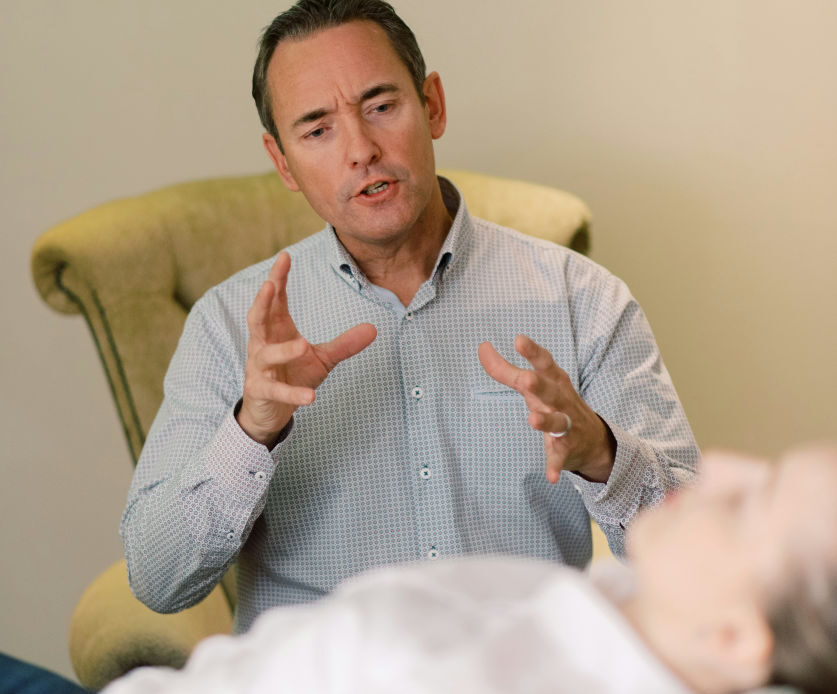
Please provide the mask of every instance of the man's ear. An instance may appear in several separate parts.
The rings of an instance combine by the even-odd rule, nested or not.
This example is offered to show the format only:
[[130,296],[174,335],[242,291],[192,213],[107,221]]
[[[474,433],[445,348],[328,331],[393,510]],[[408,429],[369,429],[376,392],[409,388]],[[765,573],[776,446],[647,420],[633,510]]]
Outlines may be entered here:
[[425,99],[425,107],[428,115],[431,135],[433,139],[439,139],[443,134],[446,127],[446,107],[444,91],[439,74],[437,72],[433,72],[425,78],[423,86],[423,92]]
[[273,136],[266,132],[262,136],[264,148],[267,152],[286,187],[293,192],[298,192],[300,189],[291,172],[286,158]]
[[717,679],[727,683],[730,689],[735,691],[754,689],[764,685],[769,679],[773,646],[773,634],[763,615],[751,606],[742,607],[726,615],[710,627],[706,627],[700,637],[694,643],[695,648],[703,651],[697,659],[705,663],[704,667],[713,669]]

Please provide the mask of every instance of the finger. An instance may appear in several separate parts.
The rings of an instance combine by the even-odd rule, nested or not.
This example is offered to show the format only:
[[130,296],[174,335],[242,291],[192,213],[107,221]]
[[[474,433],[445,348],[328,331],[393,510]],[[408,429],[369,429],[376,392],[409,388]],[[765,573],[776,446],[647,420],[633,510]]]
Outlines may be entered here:
[[519,375],[523,370],[511,364],[499,354],[490,342],[485,342],[479,345],[478,352],[478,357],[481,364],[488,375],[496,381],[508,387],[519,391],[518,383]]
[[552,377],[556,377],[565,373],[557,366],[551,353],[546,349],[527,336],[520,334],[515,339],[515,350],[528,361],[536,371],[541,372]]
[[354,326],[329,342],[317,346],[320,357],[329,371],[342,361],[355,355],[367,347],[376,339],[377,330],[373,324],[363,323]]
[[253,356],[253,362],[255,367],[260,370],[286,364],[302,356],[310,346],[304,338],[300,337],[286,342],[268,344],[260,348]]
[[295,386],[265,378],[260,378],[248,386],[247,396],[255,401],[267,401],[296,406],[309,405],[314,402],[316,395],[314,389],[302,386]]
[[513,365],[503,358],[489,342],[480,345],[478,355],[481,363],[488,374],[497,381],[515,390],[523,395],[530,410],[547,411],[552,411],[563,406],[564,402],[560,388],[551,380],[529,369],[523,369]]
[[262,285],[247,314],[247,324],[251,339],[250,344],[257,348],[267,340],[267,323],[271,304],[274,298],[276,291],[276,284],[267,279]]
[[278,254],[276,259],[270,269],[268,279],[274,282],[281,291],[285,289],[288,275],[290,270],[291,262],[290,254],[285,251],[283,251]]
[[299,335],[289,311],[286,287],[291,262],[290,255],[284,251],[279,253],[276,260],[269,270],[268,278],[262,286],[246,316],[252,344],[248,347],[248,353],[252,354],[251,346],[258,348],[263,344],[290,341]]
[[561,432],[567,432],[568,415],[566,415],[562,412],[552,412],[530,411],[528,420],[531,427],[536,430],[549,434],[555,432],[556,436],[551,438],[562,438],[556,435]]
[[267,342],[284,342],[292,339],[299,334],[290,313],[288,303],[287,284],[291,266],[291,257],[286,251],[279,253],[276,260],[270,270],[268,279],[274,283],[276,287],[274,299],[271,305],[267,322]]
[[544,443],[546,454],[545,474],[548,482],[555,485],[559,480],[560,474],[563,469],[567,454],[566,448],[561,445],[556,445],[556,440],[544,434]]

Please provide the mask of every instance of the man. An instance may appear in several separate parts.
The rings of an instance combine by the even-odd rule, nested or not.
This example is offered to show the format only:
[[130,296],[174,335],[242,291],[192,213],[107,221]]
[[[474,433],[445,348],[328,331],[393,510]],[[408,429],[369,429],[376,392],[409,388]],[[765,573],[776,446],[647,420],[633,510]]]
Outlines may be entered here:
[[594,263],[565,249],[471,217],[456,188],[436,176],[432,141],[443,134],[447,117],[440,75],[426,72],[414,36],[387,4],[378,0],[303,0],[266,28],[254,74],[254,95],[266,129],[264,145],[285,185],[304,194],[329,227],[208,292],[193,308],[166,378],[165,397],[139,462],[121,527],[133,591],[155,611],[177,611],[204,598],[232,563],[237,561],[238,595],[235,629],[243,632],[266,607],[308,601],[328,593],[343,579],[371,567],[418,559],[485,553],[523,554],[583,567],[592,555],[588,511],[604,530],[615,553],[622,551],[624,529],[640,507],[657,502],[694,473],[697,456],[695,443],[644,316],[623,284]]
[[739,692],[770,683],[793,685],[813,694],[837,691],[837,505],[837,449],[811,448],[790,453],[776,466],[756,459],[719,454],[705,458],[701,482],[666,504],[641,514],[628,533],[628,547],[634,569],[632,590],[609,596],[573,570],[530,560],[502,558],[463,559],[379,570],[352,581],[315,606],[274,609],[263,616],[246,636],[211,638],[199,646],[183,671],[140,669],[108,689],[108,694],[215,692],[402,692],[509,693],[662,694]]

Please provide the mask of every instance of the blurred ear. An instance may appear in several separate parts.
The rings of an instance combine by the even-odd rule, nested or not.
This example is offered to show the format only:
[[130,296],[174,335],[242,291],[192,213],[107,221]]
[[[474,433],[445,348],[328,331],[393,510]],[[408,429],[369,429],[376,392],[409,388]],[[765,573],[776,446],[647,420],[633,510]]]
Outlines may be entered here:
[[273,136],[265,132],[262,136],[264,147],[286,187],[293,192],[298,192],[300,189],[291,172],[286,158]]
[[702,662],[707,674],[712,670],[716,681],[724,683],[729,689],[735,691],[752,689],[765,685],[770,674],[773,645],[773,635],[763,615],[751,606],[742,605],[709,626],[705,625],[692,645],[696,648],[696,662]]

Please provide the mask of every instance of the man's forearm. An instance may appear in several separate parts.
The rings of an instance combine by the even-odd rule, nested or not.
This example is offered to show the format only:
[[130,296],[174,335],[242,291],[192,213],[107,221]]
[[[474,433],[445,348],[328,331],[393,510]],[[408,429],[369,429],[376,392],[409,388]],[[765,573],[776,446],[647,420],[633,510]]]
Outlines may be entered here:
[[[230,411],[215,436],[190,464],[178,467],[176,473],[164,478],[153,477],[144,485],[133,487],[121,527],[132,590],[139,599],[156,612],[173,612],[194,605],[207,595],[223,576],[245,542],[256,519],[262,512],[275,465],[267,449],[247,437],[238,426]],[[166,467],[157,461],[141,459],[139,466]]]

